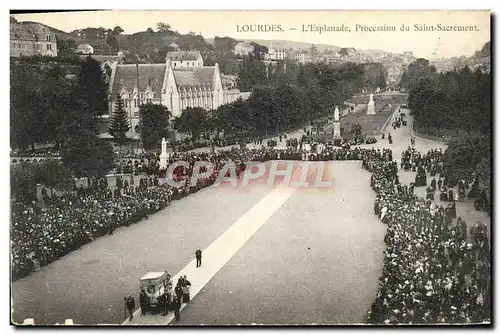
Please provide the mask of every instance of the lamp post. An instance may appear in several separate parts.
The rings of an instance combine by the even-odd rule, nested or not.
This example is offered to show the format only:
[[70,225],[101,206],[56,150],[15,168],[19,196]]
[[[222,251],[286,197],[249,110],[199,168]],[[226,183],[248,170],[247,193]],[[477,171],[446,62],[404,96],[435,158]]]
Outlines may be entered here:
[[143,129],[141,107],[141,99],[139,85],[139,65],[140,64],[136,63],[136,81],[137,89],[138,105],[139,113],[138,111],[139,117],[139,124],[141,125],[140,129],[139,138],[139,149],[142,153],[143,149],[143,135],[142,137]]

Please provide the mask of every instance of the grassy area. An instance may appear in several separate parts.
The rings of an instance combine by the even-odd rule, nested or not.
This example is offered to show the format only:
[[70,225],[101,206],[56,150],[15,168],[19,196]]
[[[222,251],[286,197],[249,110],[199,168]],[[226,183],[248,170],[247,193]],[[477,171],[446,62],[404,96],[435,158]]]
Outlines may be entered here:
[[377,104],[375,106],[376,115],[366,115],[366,108],[356,113],[345,115],[341,120],[341,126],[343,129],[343,133],[345,136],[349,136],[350,132],[354,125],[359,124],[362,128],[362,134],[366,134],[370,136],[376,135],[380,133],[381,129],[386,123],[396,109],[397,105],[393,105],[389,106],[387,103]]

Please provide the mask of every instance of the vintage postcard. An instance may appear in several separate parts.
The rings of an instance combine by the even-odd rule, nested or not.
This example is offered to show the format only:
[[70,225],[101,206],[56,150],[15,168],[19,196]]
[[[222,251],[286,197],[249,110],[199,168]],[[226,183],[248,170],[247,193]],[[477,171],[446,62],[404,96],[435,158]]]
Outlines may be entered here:
[[47,13],[10,13],[10,221],[11,325],[153,325],[157,326],[364,325],[491,325],[491,165],[492,161],[490,11],[86,11]]

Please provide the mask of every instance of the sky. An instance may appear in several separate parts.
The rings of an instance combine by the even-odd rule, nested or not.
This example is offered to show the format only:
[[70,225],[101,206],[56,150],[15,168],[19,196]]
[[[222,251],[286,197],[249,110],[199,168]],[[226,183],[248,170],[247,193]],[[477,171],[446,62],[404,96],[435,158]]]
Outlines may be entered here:
[[[363,50],[374,49],[397,53],[412,51],[415,56],[431,59],[459,56],[470,56],[490,40],[490,11],[307,11],[188,11],[137,11],[118,11],[47,13],[12,15],[19,21],[36,21],[67,32],[88,27],[100,27],[111,28],[118,26],[123,27],[125,35],[145,30],[149,27],[155,29],[156,22],[166,22],[181,33],[195,32],[200,33],[206,38],[229,36],[238,39],[286,40],[316,44],[328,44],[343,47],[352,47]],[[443,26],[462,26],[473,27],[474,31],[416,31],[415,25],[437,28],[439,24]],[[311,24],[315,27],[342,27],[351,31],[311,31]],[[396,27],[396,31],[366,31],[383,25]],[[243,31],[247,29],[256,29],[260,25],[260,29],[271,29],[283,31]],[[411,29],[408,31],[400,31],[403,24]]]

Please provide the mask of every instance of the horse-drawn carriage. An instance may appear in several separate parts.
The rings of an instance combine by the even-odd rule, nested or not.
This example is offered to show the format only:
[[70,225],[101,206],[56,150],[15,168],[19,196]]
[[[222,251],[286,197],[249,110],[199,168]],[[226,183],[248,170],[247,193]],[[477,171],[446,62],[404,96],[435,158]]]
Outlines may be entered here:
[[171,288],[170,275],[165,271],[163,272],[147,272],[140,280],[140,305],[143,314],[152,314],[165,313],[167,308],[168,301],[167,300],[169,297],[168,293]]

